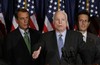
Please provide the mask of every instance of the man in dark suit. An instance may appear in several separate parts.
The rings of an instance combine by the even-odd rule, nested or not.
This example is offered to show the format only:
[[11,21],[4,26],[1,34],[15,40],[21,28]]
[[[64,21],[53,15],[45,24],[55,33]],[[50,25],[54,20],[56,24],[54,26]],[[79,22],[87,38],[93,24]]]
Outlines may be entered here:
[[78,31],[80,31],[81,32],[83,36],[83,40],[87,43],[85,45],[86,47],[84,49],[86,53],[87,53],[89,54],[84,54],[85,57],[87,57],[87,60],[86,58],[85,63],[92,64],[100,64],[100,52],[98,46],[99,48],[100,44],[99,40],[100,40],[97,36],[93,34],[88,32],[88,28],[90,24],[90,14],[86,11],[85,10],[78,13],[78,23],[77,21],[78,25]]
[[29,14],[27,10],[25,9],[18,9],[17,14],[16,12],[16,17],[18,25],[18,28],[13,31],[7,35],[6,41],[6,45],[5,50],[6,48],[5,53],[5,58],[6,62],[10,65],[35,65],[35,60],[32,60],[32,48],[36,42],[37,42],[40,37],[41,33],[38,31],[34,30],[30,28],[29,27]]
[[[83,56],[86,54],[89,54],[85,52],[85,47],[87,46],[84,46],[85,43],[82,38],[82,34],[81,33],[76,31],[66,30],[67,23],[65,22],[68,22],[67,15],[64,11],[57,11],[54,16],[53,21],[53,22],[55,29],[54,31],[51,31],[43,34],[42,38],[40,38],[40,39],[37,46],[36,45],[37,49],[37,50],[34,51],[32,55],[33,58],[36,59],[40,56],[42,56],[42,61],[43,65],[75,65],[73,64],[77,65],[76,61],[77,57],[77,56],[79,53],[81,57],[83,61],[83,62],[89,64],[85,61],[88,57]],[[61,40],[60,38],[62,38],[62,42]]]
[[4,38],[4,36],[0,30],[0,65],[7,65],[4,60],[3,51]]

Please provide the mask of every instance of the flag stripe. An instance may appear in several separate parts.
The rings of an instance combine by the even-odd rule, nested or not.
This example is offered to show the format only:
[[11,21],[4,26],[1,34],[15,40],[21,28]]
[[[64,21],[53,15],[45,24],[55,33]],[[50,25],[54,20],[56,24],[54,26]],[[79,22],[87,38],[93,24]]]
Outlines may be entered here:
[[[36,16],[34,15],[32,15],[31,18],[31,24],[30,25],[31,27],[37,29],[35,30],[39,30],[39,28],[36,20]],[[34,24],[33,25],[33,23],[34,23]]]
[[46,26],[44,24],[44,28],[42,29],[44,29],[42,33],[47,32],[48,32],[48,30]]
[[43,32],[45,32],[53,30],[53,28],[46,15],[45,17],[45,23]]
[[0,13],[0,19],[2,23],[2,25],[3,23],[5,27],[5,23],[4,18],[2,13]]

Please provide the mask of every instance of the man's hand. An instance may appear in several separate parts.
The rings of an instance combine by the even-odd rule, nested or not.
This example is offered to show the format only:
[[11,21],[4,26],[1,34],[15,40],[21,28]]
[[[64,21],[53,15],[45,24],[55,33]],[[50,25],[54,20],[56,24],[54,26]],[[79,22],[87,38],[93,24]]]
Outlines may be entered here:
[[41,50],[41,45],[38,50],[33,52],[32,57],[34,58],[32,59],[37,59],[39,55]]

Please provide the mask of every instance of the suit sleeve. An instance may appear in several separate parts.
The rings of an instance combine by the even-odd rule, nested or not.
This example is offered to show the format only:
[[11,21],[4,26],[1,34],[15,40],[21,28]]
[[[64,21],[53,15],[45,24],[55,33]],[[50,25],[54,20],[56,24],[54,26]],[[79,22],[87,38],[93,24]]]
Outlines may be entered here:
[[13,57],[12,59],[13,54],[12,49],[13,51],[12,46],[12,40],[11,36],[7,36],[5,46],[5,52],[4,56],[5,54],[5,59],[7,63],[7,64],[11,65],[12,61],[13,63]]
[[100,65],[100,38],[98,38],[96,42],[96,53],[94,61],[96,61],[93,63],[98,64]]

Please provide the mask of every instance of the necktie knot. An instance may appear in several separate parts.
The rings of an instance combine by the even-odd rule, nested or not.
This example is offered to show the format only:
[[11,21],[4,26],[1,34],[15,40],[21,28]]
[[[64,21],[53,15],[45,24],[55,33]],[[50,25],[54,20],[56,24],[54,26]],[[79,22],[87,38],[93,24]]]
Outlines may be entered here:
[[59,34],[59,38],[63,37],[62,36],[62,34]]
[[28,35],[28,32],[24,32],[24,35]]

